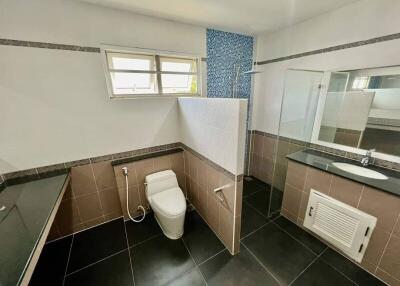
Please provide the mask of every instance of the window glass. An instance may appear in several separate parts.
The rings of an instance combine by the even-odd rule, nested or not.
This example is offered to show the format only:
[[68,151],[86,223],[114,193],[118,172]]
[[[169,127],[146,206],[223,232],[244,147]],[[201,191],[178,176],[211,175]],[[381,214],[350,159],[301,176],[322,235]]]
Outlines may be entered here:
[[157,55],[149,55],[129,53],[122,53],[106,51],[106,56],[108,67],[109,84],[111,85],[112,96],[146,95],[163,96],[164,94],[173,95],[199,95],[198,84],[197,58],[191,58],[169,57]]

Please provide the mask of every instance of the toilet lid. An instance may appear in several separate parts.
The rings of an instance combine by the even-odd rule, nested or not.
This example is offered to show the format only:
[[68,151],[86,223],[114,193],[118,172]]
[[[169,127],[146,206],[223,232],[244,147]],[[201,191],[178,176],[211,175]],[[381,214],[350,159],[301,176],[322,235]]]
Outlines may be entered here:
[[154,207],[163,213],[167,215],[171,215],[173,216],[181,214],[185,211],[186,207],[186,203],[185,198],[182,191],[179,187],[175,187],[158,193],[153,195],[151,199],[152,205]]

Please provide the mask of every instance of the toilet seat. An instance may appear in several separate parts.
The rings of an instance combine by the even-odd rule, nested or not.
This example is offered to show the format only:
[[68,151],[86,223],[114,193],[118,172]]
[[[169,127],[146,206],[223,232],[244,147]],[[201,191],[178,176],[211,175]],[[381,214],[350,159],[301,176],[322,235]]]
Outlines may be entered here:
[[182,191],[179,187],[176,187],[160,192],[151,196],[150,203],[151,207],[156,210],[165,216],[170,217],[174,217],[180,215],[186,211],[186,201]]

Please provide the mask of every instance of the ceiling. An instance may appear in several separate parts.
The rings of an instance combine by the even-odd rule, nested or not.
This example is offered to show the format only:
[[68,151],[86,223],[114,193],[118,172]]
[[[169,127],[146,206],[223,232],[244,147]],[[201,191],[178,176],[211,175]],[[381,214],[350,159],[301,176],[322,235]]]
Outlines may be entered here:
[[220,29],[235,32],[254,35],[259,33],[275,31],[294,24],[357,1],[358,0],[81,0],[81,1],[118,9],[131,11],[137,13],[185,23]]

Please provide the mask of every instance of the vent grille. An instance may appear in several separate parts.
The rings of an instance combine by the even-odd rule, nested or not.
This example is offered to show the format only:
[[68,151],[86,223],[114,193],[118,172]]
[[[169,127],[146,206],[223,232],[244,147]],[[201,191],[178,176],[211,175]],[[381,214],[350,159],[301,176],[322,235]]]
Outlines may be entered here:
[[376,225],[376,218],[353,207],[315,190],[311,189],[308,204],[305,215],[304,226],[358,262],[362,262],[361,261],[368,245],[369,240]]
[[318,229],[325,234],[330,236],[341,243],[349,247],[352,245],[357,229],[359,225],[359,220],[345,214],[320,202],[317,203],[317,204],[313,226]]

